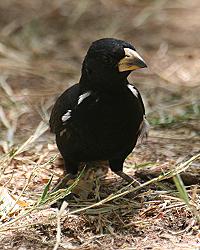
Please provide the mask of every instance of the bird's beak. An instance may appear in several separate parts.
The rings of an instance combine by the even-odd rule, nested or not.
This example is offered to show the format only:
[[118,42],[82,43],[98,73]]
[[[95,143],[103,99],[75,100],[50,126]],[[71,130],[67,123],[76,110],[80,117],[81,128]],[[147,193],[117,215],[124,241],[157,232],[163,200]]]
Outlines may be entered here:
[[124,48],[125,53],[125,57],[123,58],[119,61],[118,66],[119,72],[128,71],[132,71],[140,68],[144,68],[148,66],[146,64],[145,62],[141,57],[136,51],[129,48]]

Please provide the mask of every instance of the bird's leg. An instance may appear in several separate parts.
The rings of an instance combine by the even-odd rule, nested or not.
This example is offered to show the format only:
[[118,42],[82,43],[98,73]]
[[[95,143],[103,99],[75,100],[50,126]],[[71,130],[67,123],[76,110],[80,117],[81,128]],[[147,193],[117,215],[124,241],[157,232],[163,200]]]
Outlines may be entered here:
[[63,178],[59,181],[58,182],[54,188],[53,188],[52,192],[54,192],[60,189],[66,188],[67,186],[68,181],[71,180],[75,179],[77,175],[79,163],[75,162],[74,162],[67,160],[66,159],[64,154],[62,154],[64,162],[64,178]]
[[130,184],[135,187],[139,185],[140,183],[135,179],[131,177],[123,172],[123,164],[125,159],[116,159],[112,160],[109,160],[109,164],[112,171],[123,179]]
[[61,179],[56,185],[53,189],[52,192],[58,191],[60,189],[66,188],[67,186],[68,181],[71,180],[75,179],[76,177],[77,176],[70,173],[69,173],[65,175],[64,178]]
[[115,171],[115,175],[116,174],[119,176],[134,187],[138,186],[140,183],[135,179],[131,177],[122,171]]

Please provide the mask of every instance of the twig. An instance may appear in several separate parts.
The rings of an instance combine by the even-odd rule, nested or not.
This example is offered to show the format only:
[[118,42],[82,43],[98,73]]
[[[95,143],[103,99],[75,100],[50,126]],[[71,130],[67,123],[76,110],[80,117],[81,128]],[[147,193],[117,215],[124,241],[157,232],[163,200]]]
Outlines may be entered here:
[[60,244],[61,240],[61,220],[63,213],[64,213],[66,208],[67,208],[68,204],[65,200],[62,204],[61,208],[60,209],[59,211],[58,209],[57,218],[57,230],[56,239],[56,243],[53,249],[53,250],[57,250]]

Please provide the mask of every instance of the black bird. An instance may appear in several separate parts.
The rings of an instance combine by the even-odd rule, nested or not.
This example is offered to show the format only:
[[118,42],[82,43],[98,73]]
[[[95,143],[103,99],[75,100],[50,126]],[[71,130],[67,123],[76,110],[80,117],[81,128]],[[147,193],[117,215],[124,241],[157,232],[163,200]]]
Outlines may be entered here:
[[123,172],[123,164],[126,158],[132,151],[136,144],[138,137],[146,135],[148,124],[145,118],[145,108],[139,91],[132,85],[127,80],[128,75],[135,69],[147,67],[145,62],[136,51],[132,45],[124,41],[112,38],[103,38],[92,43],[86,55],[82,65],[82,73],[79,83],[74,85],[66,90],[57,100],[52,110],[50,121],[50,128],[52,132],[56,134],[56,142],[59,150],[64,160],[65,173],[69,174],[58,184],[54,190],[64,187],[69,177],[73,177],[77,174],[80,163],[101,160],[108,160],[111,170],[128,182],[133,182],[133,179]]

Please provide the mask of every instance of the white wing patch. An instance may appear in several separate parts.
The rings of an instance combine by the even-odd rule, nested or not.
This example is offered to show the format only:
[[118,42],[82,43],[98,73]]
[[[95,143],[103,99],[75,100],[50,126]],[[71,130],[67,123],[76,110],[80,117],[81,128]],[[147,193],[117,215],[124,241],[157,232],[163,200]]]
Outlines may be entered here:
[[87,91],[89,92],[86,92],[79,96],[78,101],[78,105],[86,98],[91,95],[91,91]]
[[138,92],[134,87],[133,85],[129,84],[127,86],[133,94],[134,96],[138,98]]
[[62,117],[63,118],[61,118],[63,122],[65,122],[69,119],[71,118],[71,114],[72,110],[68,110]]
[[139,129],[139,137],[141,140],[142,142],[144,138],[147,137],[150,126],[145,116],[145,114],[143,120],[141,123]]
[[[78,101],[78,105],[86,98],[91,95],[91,91],[87,91],[89,92],[86,92],[79,96]],[[72,110],[68,110],[62,117],[61,120],[62,118],[62,122],[65,122],[71,118],[71,114]]]

